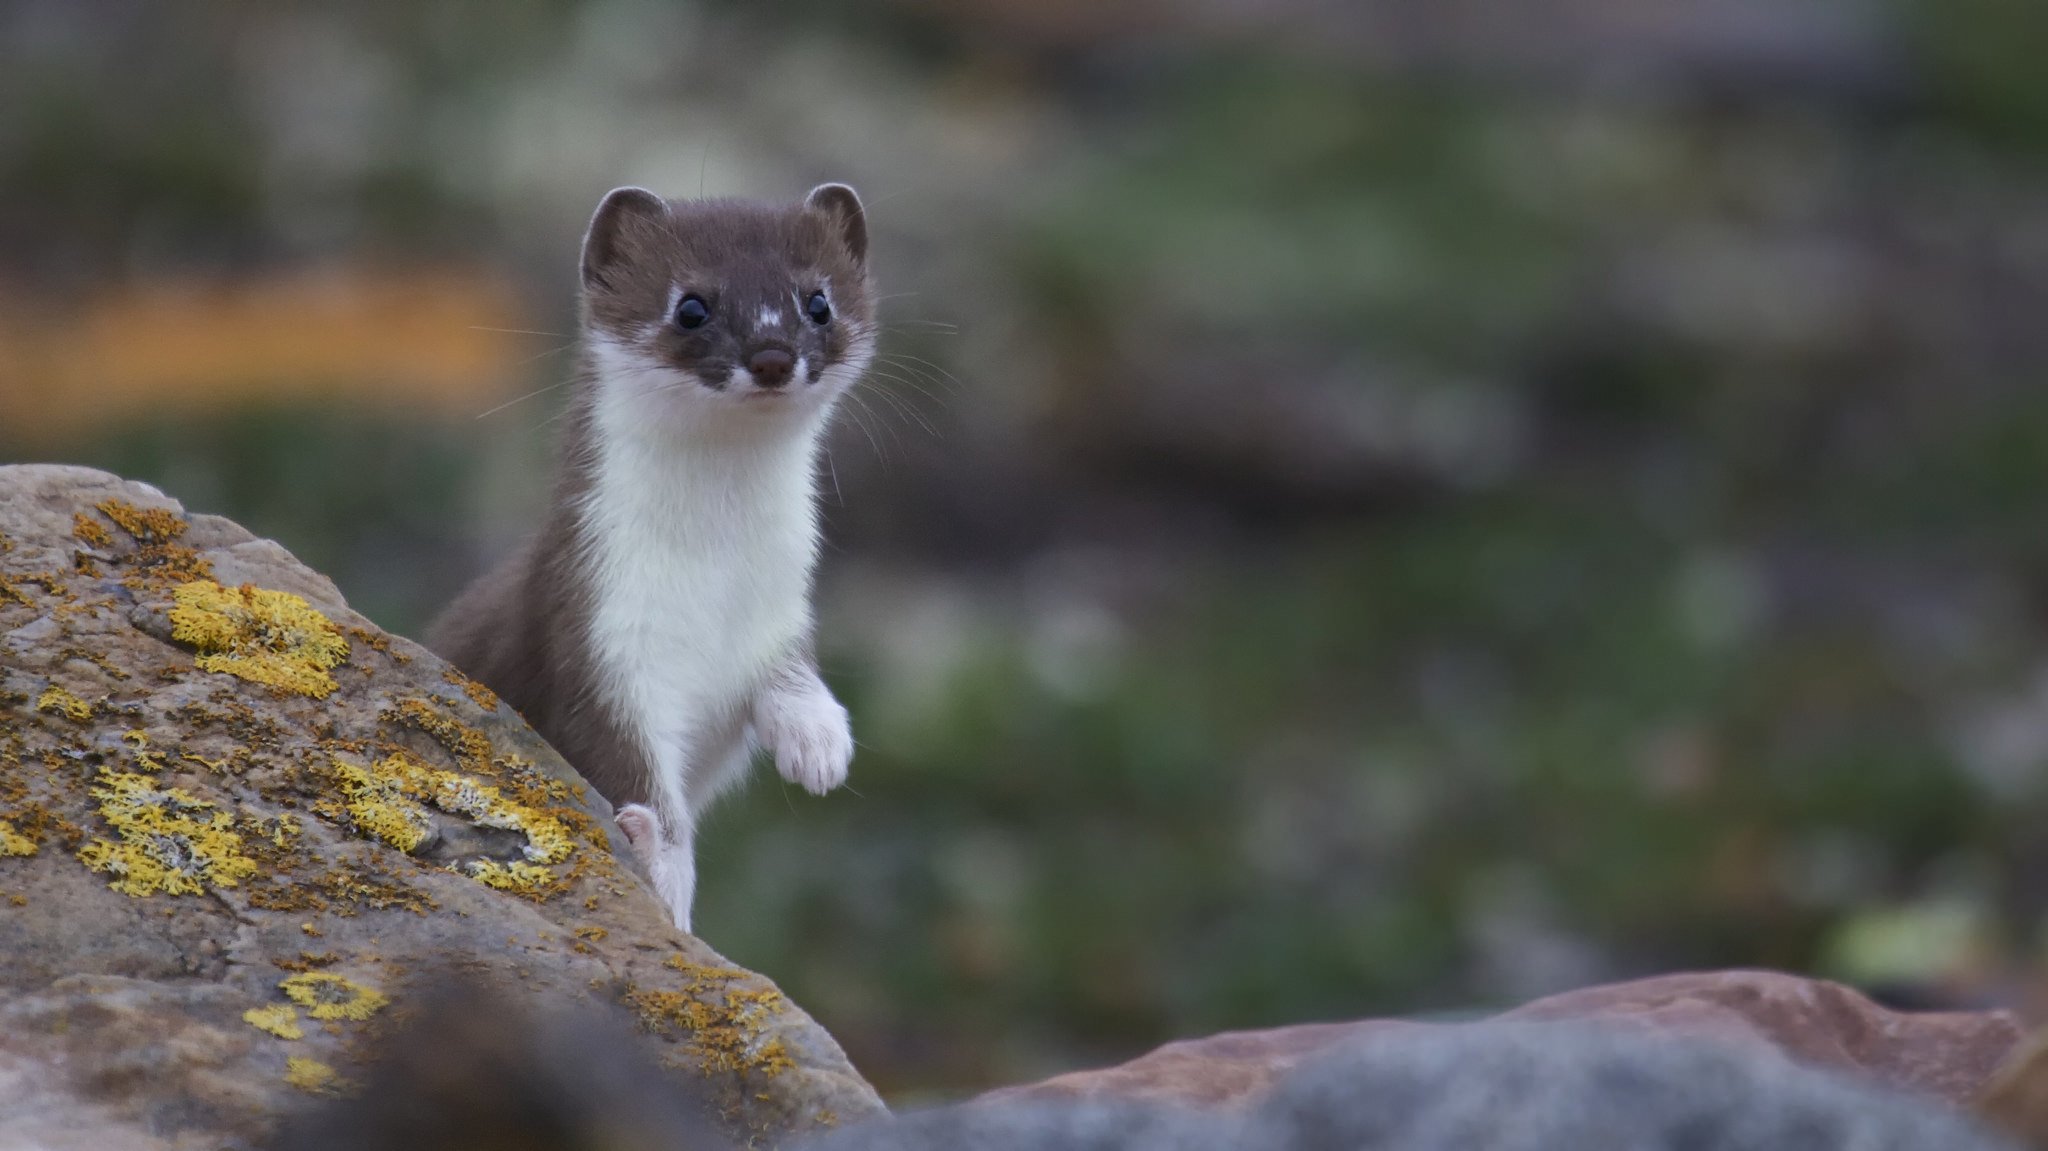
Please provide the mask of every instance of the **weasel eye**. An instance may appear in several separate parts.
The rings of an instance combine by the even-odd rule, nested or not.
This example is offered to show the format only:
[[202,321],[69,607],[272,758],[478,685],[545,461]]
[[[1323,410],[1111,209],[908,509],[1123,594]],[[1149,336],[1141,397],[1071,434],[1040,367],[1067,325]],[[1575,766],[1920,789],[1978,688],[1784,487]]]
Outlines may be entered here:
[[815,324],[822,325],[829,323],[832,317],[832,310],[823,291],[816,291],[809,296],[805,306],[806,314]]
[[676,314],[676,323],[685,330],[699,328],[709,316],[708,305],[699,297],[693,294],[685,297],[678,306]]

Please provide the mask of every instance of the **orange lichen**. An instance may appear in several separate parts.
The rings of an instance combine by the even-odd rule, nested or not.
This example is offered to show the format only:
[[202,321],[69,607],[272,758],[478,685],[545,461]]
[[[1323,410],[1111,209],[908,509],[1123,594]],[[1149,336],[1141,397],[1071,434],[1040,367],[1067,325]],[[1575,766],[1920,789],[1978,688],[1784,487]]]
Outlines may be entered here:
[[764,1037],[764,1025],[779,1015],[787,1004],[781,993],[771,988],[754,989],[741,985],[752,977],[742,970],[693,964],[673,955],[664,965],[690,977],[682,991],[628,989],[624,1000],[637,1012],[643,1030],[680,1039],[702,1073],[741,1072],[772,1078],[796,1066],[781,1038]]
[[268,880],[253,887],[246,897],[250,906],[265,910],[298,912],[311,910],[350,918],[360,910],[406,910],[423,915],[437,905],[431,898],[416,889],[394,881],[382,880],[348,866],[338,866],[310,878],[290,881]]
[[232,590],[210,580],[197,580],[179,585],[175,592],[176,606],[170,611],[174,639],[195,646],[201,653],[195,662],[201,669],[229,674],[284,691],[323,699],[338,687],[329,670],[348,658],[349,644],[327,618],[297,595],[245,585]]
[[80,541],[95,547],[105,548],[111,546],[113,542],[111,535],[100,523],[81,511],[74,514],[73,536]]
[[434,738],[465,770],[478,774],[491,774],[492,747],[488,737],[441,712],[425,701],[417,698],[407,698],[399,701],[396,711],[396,719]]
[[125,581],[138,588],[153,580],[184,581],[211,579],[213,574],[210,562],[190,548],[176,542],[188,529],[186,521],[176,513],[162,508],[142,508],[118,499],[110,499],[97,505],[98,510],[140,545],[134,559],[139,573]]
[[318,1020],[366,1020],[389,1003],[388,997],[377,990],[328,972],[307,972],[286,978],[277,985],[292,1001],[305,1008],[309,1017]]
[[488,712],[497,710],[500,701],[499,697],[489,688],[452,667],[444,669],[443,680],[459,688],[482,709]]
[[94,709],[92,704],[80,698],[62,687],[52,684],[40,696],[36,705],[36,711],[56,713],[81,724],[91,719]]
[[347,630],[350,637],[365,647],[390,657],[395,662],[402,665],[411,663],[412,657],[403,652],[392,649],[388,636],[360,627],[352,627]]
[[244,853],[242,837],[232,830],[234,818],[178,788],[158,788],[152,778],[140,774],[113,772],[102,767],[92,791],[101,818],[114,828],[119,842],[98,838],[78,850],[78,857],[89,869],[115,876],[109,887],[138,899],[161,892],[174,895],[203,894],[210,887],[233,887],[256,873],[257,864]]
[[297,1040],[303,1038],[304,1033],[299,1021],[296,1009],[288,1005],[279,1004],[245,1010],[242,1019],[257,1029],[286,1040]]
[[181,516],[167,509],[157,508],[143,508],[119,499],[109,499],[97,505],[98,510],[138,542],[149,543],[167,543],[183,535],[188,526]]
[[70,647],[61,652],[66,660],[79,660],[89,663],[114,680],[123,681],[132,678],[132,674],[112,661],[103,653],[80,647]]

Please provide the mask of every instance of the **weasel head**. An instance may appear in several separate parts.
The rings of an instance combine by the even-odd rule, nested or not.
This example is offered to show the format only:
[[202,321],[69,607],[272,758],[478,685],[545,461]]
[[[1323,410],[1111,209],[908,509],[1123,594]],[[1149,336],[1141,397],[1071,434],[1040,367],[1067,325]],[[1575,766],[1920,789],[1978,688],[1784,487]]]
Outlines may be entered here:
[[602,199],[584,240],[581,263],[585,331],[600,405],[643,426],[718,431],[736,424],[778,423],[819,417],[860,377],[873,355],[877,331],[867,265],[867,229],[863,206],[851,187],[825,183],[796,205],[734,200],[668,201],[640,187],[617,188]]

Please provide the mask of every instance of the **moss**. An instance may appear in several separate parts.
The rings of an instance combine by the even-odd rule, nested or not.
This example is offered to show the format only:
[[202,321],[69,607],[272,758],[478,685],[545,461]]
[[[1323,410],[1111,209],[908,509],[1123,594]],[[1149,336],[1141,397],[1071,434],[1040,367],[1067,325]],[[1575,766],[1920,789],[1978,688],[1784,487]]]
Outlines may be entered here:
[[22,834],[8,821],[0,820],[0,857],[29,857],[38,854],[38,845],[34,840]]
[[102,768],[91,794],[98,802],[98,814],[115,830],[119,842],[98,838],[78,849],[78,857],[90,870],[114,875],[110,887],[138,899],[162,892],[173,895],[202,894],[210,887],[233,887],[256,873],[257,864],[244,853],[242,837],[233,830],[233,818],[179,788],[158,788],[152,778],[140,774],[113,772]]
[[352,1085],[329,1065],[318,1060],[294,1056],[287,1059],[286,1083],[294,1088],[314,1094],[325,1095],[341,1094]]
[[347,658],[350,646],[333,624],[303,599],[289,593],[245,586],[230,590],[208,579],[182,583],[175,591],[176,606],[170,612],[174,639],[194,645],[201,653],[195,662],[203,670],[225,673],[281,690],[320,699],[332,693],[338,685],[328,671]]
[[36,705],[36,711],[55,713],[79,723],[84,723],[91,719],[94,709],[92,704],[80,698],[62,687],[52,684],[40,696]]
[[249,1009],[242,1014],[243,1020],[258,1029],[285,1040],[296,1040],[302,1038],[304,1033],[300,1025],[296,1009],[291,1006],[279,1004]]
[[307,972],[288,977],[277,985],[291,1000],[306,1009],[307,1015],[316,1020],[367,1020],[390,1002],[379,990],[362,985],[330,972]]
[[112,546],[113,541],[111,535],[100,523],[81,511],[74,514],[73,536],[79,541],[98,548],[106,548]]

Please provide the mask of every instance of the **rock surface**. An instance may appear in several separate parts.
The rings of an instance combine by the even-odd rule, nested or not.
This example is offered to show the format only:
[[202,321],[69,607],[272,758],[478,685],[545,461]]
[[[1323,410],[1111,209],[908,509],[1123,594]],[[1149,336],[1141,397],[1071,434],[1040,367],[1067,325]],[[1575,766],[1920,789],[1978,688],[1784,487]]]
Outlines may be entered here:
[[191,516],[153,489],[83,468],[0,466],[0,956],[0,1148],[249,1147],[308,1096],[346,1094],[373,1040],[410,1016],[409,989],[436,975],[497,982],[541,1003],[606,1003],[633,1015],[674,1082],[706,1103],[730,1134],[757,1145],[882,1108],[830,1037],[762,978],[736,968],[670,924],[660,904],[607,848],[616,835],[607,806],[507,707],[427,652],[351,613],[334,586],[275,545],[217,517]]
[[[1907,1013],[1888,1010],[1840,984],[1763,971],[1732,971],[1667,976],[1571,992],[1536,1001],[1497,1017],[1517,1021],[1588,1020],[1768,1049],[1808,1065],[1843,1073],[1864,1081],[1961,1105],[1979,1092],[2024,1037],[2022,1025],[2009,1013]],[[1043,1082],[992,1092],[987,1100],[1092,1097],[1214,1106],[1251,1105],[1302,1062],[1341,1044],[1369,1037],[1469,1026],[1397,1020],[1369,1020],[1241,1032],[1172,1043],[1121,1066],[1058,1076]]]
[[1588,1022],[1489,1021],[1455,1026],[1372,1030],[1317,1052],[1247,1106],[1219,1109],[1054,1094],[975,1103],[875,1121],[827,1134],[807,1146],[807,1151],[929,1151],[965,1147],[986,1151],[1337,1151],[1826,1151],[2017,1151],[1974,1120],[1929,1100],[1800,1065],[1770,1048]]

